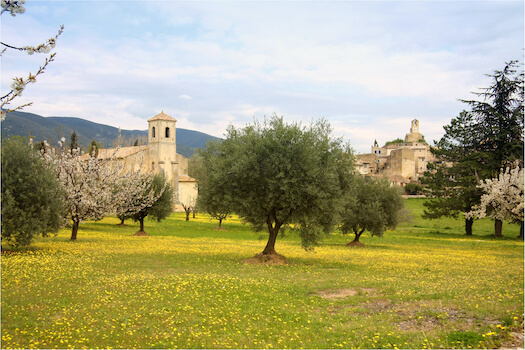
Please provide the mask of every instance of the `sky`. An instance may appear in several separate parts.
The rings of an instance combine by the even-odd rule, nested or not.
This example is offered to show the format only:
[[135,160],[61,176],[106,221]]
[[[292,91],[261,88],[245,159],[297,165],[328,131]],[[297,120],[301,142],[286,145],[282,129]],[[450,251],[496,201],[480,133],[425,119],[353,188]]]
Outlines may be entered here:
[[[347,140],[357,153],[367,153],[376,139],[379,144],[405,136],[413,119],[420,120],[420,131],[431,145],[443,136],[443,127],[468,106],[459,99],[480,99],[472,94],[492,83],[487,75],[504,68],[506,61],[524,59],[524,1],[202,1],[26,1],[25,13],[14,17],[5,12],[1,17],[1,41],[14,46],[37,45],[56,35],[61,24],[65,27],[54,50],[56,58],[34,84],[29,85],[12,107],[28,102],[34,103],[22,111],[48,116],[76,117],[129,130],[147,130],[147,120],[162,111],[177,119],[177,127],[199,131],[223,138],[229,125],[239,128],[277,113],[288,122],[300,122],[306,125],[320,119],[328,121],[333,129],[333,136]],[[1,57],[1,95],[8,93],[13,76],[25,77],[43,64],[46,55],[7,50]]]

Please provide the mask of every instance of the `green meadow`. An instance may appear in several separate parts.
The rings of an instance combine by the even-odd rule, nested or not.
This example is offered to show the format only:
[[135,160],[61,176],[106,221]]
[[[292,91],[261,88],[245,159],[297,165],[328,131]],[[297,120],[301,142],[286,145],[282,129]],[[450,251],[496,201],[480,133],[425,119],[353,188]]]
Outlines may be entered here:
[[473,236],[464,236],[463,219],[425,220],[421,218],[423,199],[408,199],[406,221],[382,237],[371,237],[367,232],[360,238],[366,247],[345,247],[353,238],[336,232],[326,237],[322,245],[311,251],[303,251],[297,234],[290,230],[277,240],[276,250],[287,258],[288,263],[280,265],[258,265],[243,262],[263,250],[268,233],[254,232],[236,218],[229,218],[222,224],[227,231],[214,230],[218,222],[201,213],[186,223],[184,213],[175,213],[163,222],[146,221],[147,237],[133,237],[139,225],[129,221],[126,226],[118,226],[119,220],[110,216],[99,222],[81,223],[77,242],[69,241],[70,229],[65,228],[56,236],[38,239],[27,249],[3,252],[1,260],[1,348],[399,348],[490,348],[523,346],[524,276],[524,243],[518,238],[519,225],[504,225],[504,238],[492,237],[493,223],[489,220],[475,221]]

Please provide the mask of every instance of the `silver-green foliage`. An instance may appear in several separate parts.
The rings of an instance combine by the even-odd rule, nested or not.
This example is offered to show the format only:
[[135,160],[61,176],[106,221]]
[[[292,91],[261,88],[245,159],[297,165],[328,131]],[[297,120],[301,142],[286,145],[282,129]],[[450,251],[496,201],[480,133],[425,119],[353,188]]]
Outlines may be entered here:
[[192,157],[192,174],[198,181],[199,194],[197,200],[197,207],[206,212],[214,218],[219,220],[219,227],[222,227],[222,221],[228,217],[232,212],[232,192],[231,194],[232,185],[230,179],[223,175],[228,173],[227,162],[222,161],[222,157],[220,151],[220,146],[221,140],[207,143],[206,148],[198,151],[200,152]]
[[211,168],[206,170],[206,174],[213,174],[213,180],[221,189],[222,193],[216,195],[229,202],[230,208],[244,220],[258,230],[268,229],[269,239],[263,254],[275,254],[275,242],[280,229],[286,225],[294,224],[299,230],[303,247],[309,248],[318,244],[324,233],[330,231],[336,223],[338,208],[343,195],[353,174],[353,158],[351,148],[341,140],[332,137],[330,125],[324,119],[303,127],[300,123],[286,124],[282,118],[275,115],[261,122],[256,121],[242,129],[237,129],[230,125],[227,131],[227,138],[223,141],[208,147],[208,152],[203,152],[203,157],[214,157],[211,161],[204,163]]
[[342,206],[341,231],[345,234],[353,232],[355,235],[355,241],[359,241],[360,235],[366,231],[370,231],[372,235],[382,236],[384,232],[387,228],[394,228],[398,224],[400,216],[400,212],[403,207],[403,202],[400,192],[400,188],[390,185],[388,181],[383,179],[363,178],[355,178],[350,191],[346,194],[344,203]]
[[22,246],[29,245],[35,235],[41,234],[45,236],[49,233],[57,231],[63,222],[64,210],[64,194],[54,170],[43,158],[37,150],[32,148],[25,139],[18,138],[6,139],[2,142],[1,157],[1,163],[2,169],[1,173],[2,215],[2,243],[7,243],[14,246]]

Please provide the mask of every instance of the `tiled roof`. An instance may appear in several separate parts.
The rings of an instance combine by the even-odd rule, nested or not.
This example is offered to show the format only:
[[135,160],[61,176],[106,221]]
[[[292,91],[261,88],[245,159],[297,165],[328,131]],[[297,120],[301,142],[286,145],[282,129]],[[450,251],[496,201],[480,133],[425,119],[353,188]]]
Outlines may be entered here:
[[182,175],[178,177],[180,183],[181,182],[197,182],[197,180],[189,176],[183,175]]
[[170,116],[166,114],[162,111],[162,112],[151,118],[147,121],[163,120],[172,121],[176,121],[175,119]]
[[393,182],[406,183],[410,183],[410,181],[401,175],[397,174],[392,175],[382,174],[370,174],[366,176],[370,176],[376,178],[386,178],[390,181]]
[[405,183],[409,183],[410,181],[404,177],[400,175],[389,175],[388,177],[390,181],[394,182]]
[[[113,148],[109,149],[99,149],[98,153],[97,158],[102,159],[110,158],[114,156],[118,159],[125,158],[141,151],[146,151],[148,148],[147,144],[142,146],[122,147],[118,149]],[[87,157],[88,155],[86,154],[82,157]]]

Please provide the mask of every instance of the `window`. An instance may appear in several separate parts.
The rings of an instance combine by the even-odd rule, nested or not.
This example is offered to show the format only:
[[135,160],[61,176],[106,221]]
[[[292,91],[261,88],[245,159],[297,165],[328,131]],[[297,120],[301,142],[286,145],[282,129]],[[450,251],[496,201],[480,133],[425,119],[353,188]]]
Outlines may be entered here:
[[170,137],[170,131],[169,127],[166,127],[165,132],[165,137],[168,138]]
[[155,138],[155,127],[152,127],[152,138]]

